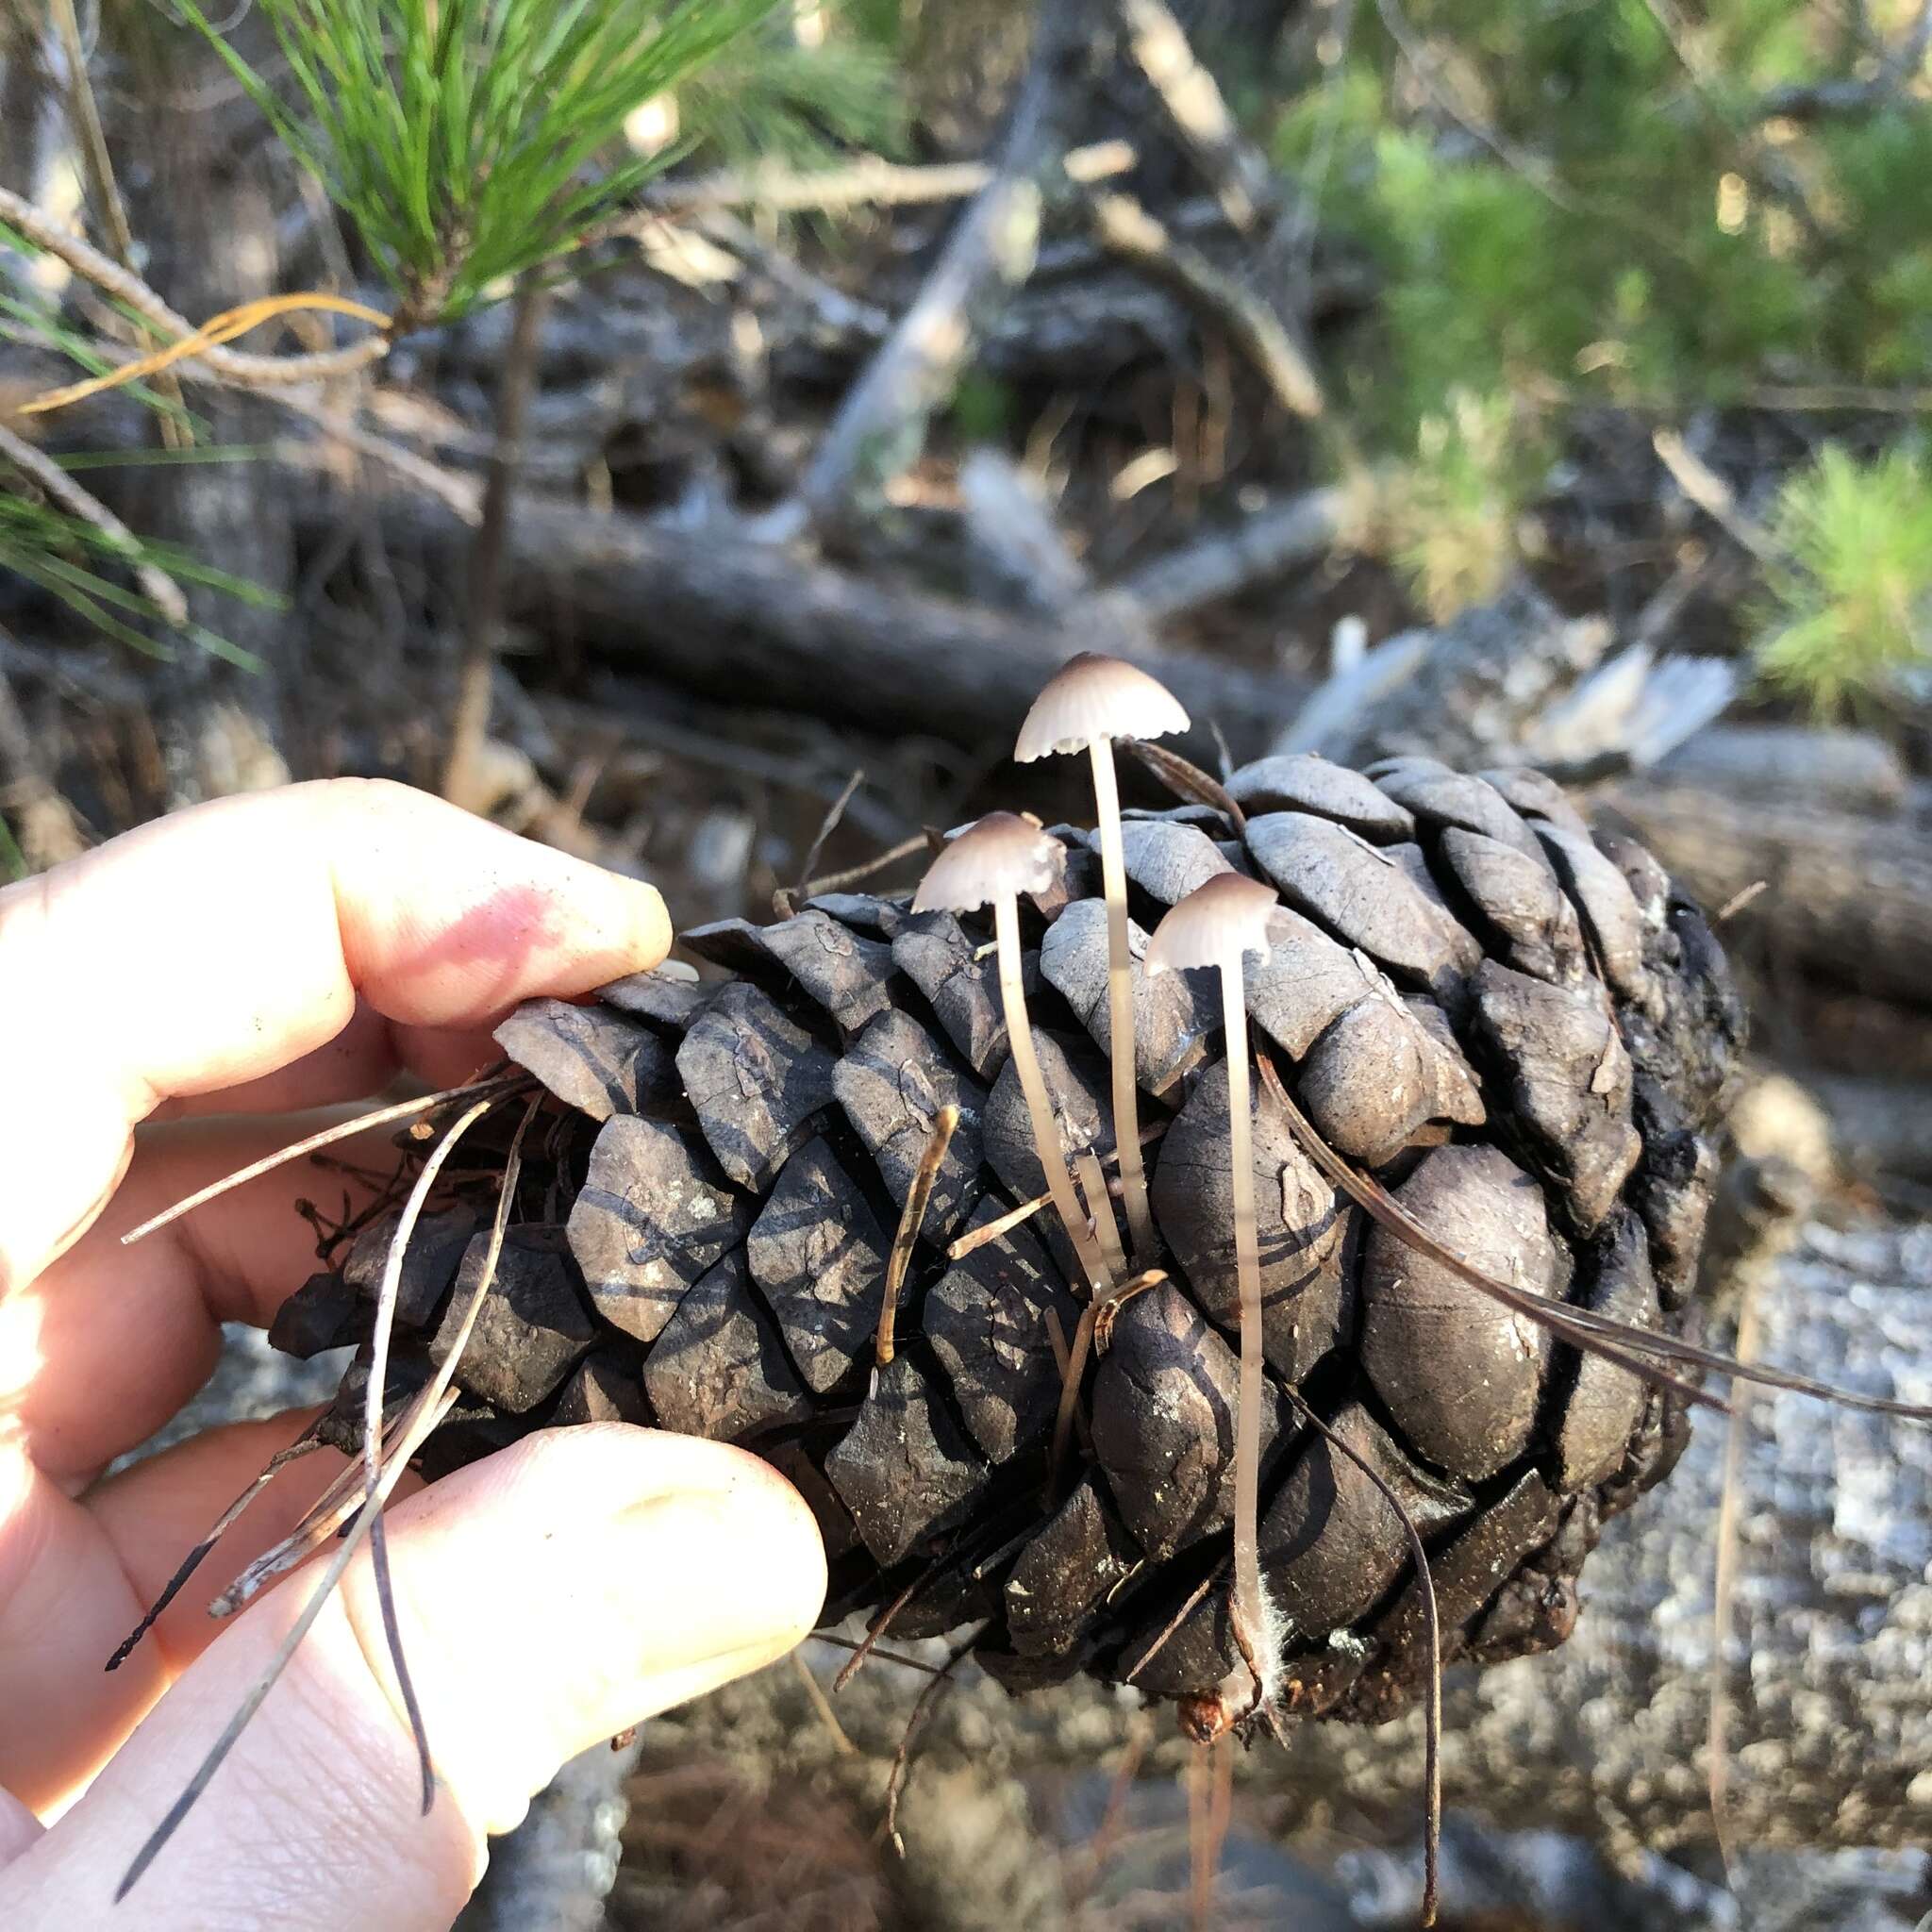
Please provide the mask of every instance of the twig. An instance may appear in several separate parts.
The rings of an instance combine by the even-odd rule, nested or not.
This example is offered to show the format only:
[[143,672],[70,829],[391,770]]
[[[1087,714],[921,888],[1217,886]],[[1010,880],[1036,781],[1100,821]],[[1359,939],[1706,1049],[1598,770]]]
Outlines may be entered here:
[[951,1685],[956,1667],[970,1655],[987,1626],[984,1621],[974,1625],[952,1650],[946,1661],[922,1690],[910,1713],[889,1776],[886,1798],[885,1831],[889,1840],[903,1856],[904,1847],[897,1831],[897,1808],[909,1769],[911,1750],[939,1696]]
[[1096,233],[1109,252],[1166,285],[1208,324],[1224,330],[1257,371],[1281,407],[1299,417],[1312,421],[1325,415],[1326,404],[1320,378],[1282,319],[1257,296],[1194,249],[1174,239],[1160,222],[1132,197],[1116,192],[1094,195],[1091,206]]
[[[886,208],[965,199],[983,191],[995,176],[995,167],[985,160],[908,166],[870,155],[847,166],[805,174],[777,164],[654,185],[643,197],[646,213],[682,217],[738,208],[778,213],[837,213],[859,207]],[[1133,150],[1122,142],[1107,140],[1069,151],[1064,164],[1070,178],[1091,181],[1124,172],[1133,165]],[[641,218],[628,213],[595,226],[585,239],[591,242],[636,233]]]
[[[1736,1846],[1729,1795],[1730,1645],[1739,1564],[1740,1503],[1752,1407],[1752,1392],[1746,1389],[1736,1398],[1727,1425],[1722,1465],[1719,1515],[1716,1526],[1712,1604],[1712,1643],[1709,1671],[1707,1778],[1713,1832],[1722,1868],[1729,1883]],[[1734,1349],[1739,1360],[1750,1362],[1759,1347],[1761,1277],[1757,1270],[1746,1269],[1740,1291]]]
[[[118,262],[130,275],[135,274],[136,246],[118,186],[89,75],[86,51],[73,0],[51,0],[51,10],[68,70],[70,116],[79,139],[98,212]],[[162,414],[159,426],[164,445],[170,448],[187,447],[192,440],[176,415]],[[158,392],[179,411],[184,402],[177,378],[164,373],[155,384]]]
[[800,872],[800,884],[794,889],[782,889],[774,894],[774,908],[780,918],[791,918],[798,901],[808,894],[810,880],[827,841],[842,819],[846,809],[864,780],[863,769],[855,769],[844,787],[824,814],[805,857]]
[[1730,485],[1689,448],[1682,436],[1674,430],[1662,426],[1653,432],[1652,441],[1655,452],[1683,493],[1751,554],[1766,564],[1778,564],[1785,560],[1767,531],[1740,509]]
[[[47,219],[30,201],[0,187],[0,222],[43,252],[54,256],[111,299],[121,303],[172,341],[194,338],[201,332],[136,275],[79,238],[70,234]],[[389,353],[389,333],[380,330],[354,343],[332,350],[288,357],[255,355],[211,344],[198,350],[198,358],[214,375],[232,385],[254,388],[319,382],[359,372]]]
[[875,1345],[875,1361],[882,1366],[892,1362],[895,1352],[894,1320],[900,1291],[928,1206],[934,1184],[960,1119],[960,1108],[947,1102],[935,1116],[933,1132],[927,1139],[896,1229],[886,1272]]
[[929,853],[932,841],[924,831],[912,835],[868,859],[840,872],[806,880],[799,889],[800,899],[845,890],[863,883],[880,872],[913,856]]
[[541,276],[527,272],[518,282],[511,329],[499,386],[494,445],[489,461],[478,525],[469,558],[465,648],[441,785],[442,795],[468,809],[480,809],[478,763],[489,725],[491,690],[500,648],[505,526],[523,458],[525,425],[535,377],[537,344],[547,297]]
[[190,619],[186,597],[171,576],[139,557],[139,540],[116,515],[77,483],[50,458],[0,423],[0,457],[27,477],[51,502],[97,530],[123,557],[144,595],[172,625],[185,626]]
[[1194,54],[1180,23],[1163,0],[1119,0],[1119,10],[1126,29],[1128,49],[1158,97],[1169,119],[1212,188],[1230,223],[1242,231],[1252,230],[1276,196],[1274,178],[1266,161],[1236,126],[1217,82]]

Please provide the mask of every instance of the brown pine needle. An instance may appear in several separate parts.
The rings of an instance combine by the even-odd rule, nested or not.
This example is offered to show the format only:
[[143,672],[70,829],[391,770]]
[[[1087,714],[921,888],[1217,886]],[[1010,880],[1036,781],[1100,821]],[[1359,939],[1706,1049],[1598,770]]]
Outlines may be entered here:
[[1120,748],[1130,754],[1184,801],[1204,805],[1226,817],[1238,837],[1245,835],[1246,820],[1244,812],[1221,782],[1177,753],[1155,741],[1128,738],[1118,741]]
[[330,1126],[267,1156],[203,1188],[120,1237],[122,1245],[132,1245],[223,1194],[250,1182],[282,1165],[362,1132],[487,1092],[507,1091],[526,1077],[520,1072],[487,1074],[463,1085],[384,1107]]
[[323,1446],[316,1434],[316,1425],[312,1421],[294,1442],[273,1455],[260,1472],[221,1515],[183,1560],[134,1629],[119,1645],[104,1668],[112,1673],[125,1662],[230,1526],[283,1467]]
[[[115,1890],[116,1904],[125,1897],[183,1822],[296,1651],[366,1537],[371,1535],[381,1509],[422,1444],[454,1407],[458,1397],[449,1385],[491,1289],[520,1173],[522,1143],[539,1104],[533,1099],[508,1150],[486,1263],[463,1310],[452,1348],[412,1405],[398,1434],[395,1450],[380,1467],[373,1488],[297,1620],[165,1817],[144,1842]],[[420,1749],[426,1749],[411,1696],[411,1709]],[[468,1117],[442,1141],[445,1150],[468,1124]],[[427,1794],[433,1800],[433,1773]]]
[[291,1629],[162,1821],[141,1847],[113,1891],[116,1905],[125,1898],[183,1823],[286,1667],[360,1547],[376,1512],[399,1480],[420,1442],[454,1406],[458,1397],[445,1388],[440,1391],[433,1409],[420,1416],[418,1428],[399,1445],[399,1452],[384,1469],[376,1496],[366,1503]]
[[1749,1363],[1672,1335],[1641,1327],[1571,1305],[1549,1302],[1484,1273],[1440,1241],[1373,1178],[1358,1172],[1329,1147],[1289,1095],[1269,1058],[1258,1058],[1263,1079],[1286,1115],[1296,1137],[1319,1168],[1370,1214],[1416,1251],[1424,1254],[1482,1292],[1581,1350],[1600,1356],[1655,1386],[1668,1389],[1688,1402],[1728,1416],[1728,1403],[1659,1366],[1654,1357],[1738,1380],[1803,1394],[1849,1408],[1924,1423],[1932,1422],[1932,1406],[1870,1395],[1760,1363]]
[[900,1292],[929,1204],[932,1191],[961,1116],[958,1106],[949,1103],[939,1108],[932,1134],[927,1140],[897,1225],[888,1263],[875,1344],[875,1360],[881,1366],[891,1363],[895,1354],[894,1324]]
[[1283,1391],[1305,1423],[1321,1434],[1332,1449],[1343,1455],[1364,1474],[1398,1519],[1407,1541],[1415,1566],[1429,1657],[1425,1711],[1425,1793],[1424,1887],[1420,1924],[1425,1928],[1435,1925],[1439,1905],[1441,1819],[1441,1668],[1440,1623],[1435,1590],[1424,1546],[1414,1520],[1386,1479],[1363,1456],[1342,1440],[1293,1388]]
[[144,378],[227,342],[281,315],[298,312],[325,312],[344,315],[386,329],[391,319],[380,311],[343,297],[319,292],[303,292],[269,296],[217,314],[188,335],[104,374],[45,392],[18,407],[15,413],[24,417],[48,412]]

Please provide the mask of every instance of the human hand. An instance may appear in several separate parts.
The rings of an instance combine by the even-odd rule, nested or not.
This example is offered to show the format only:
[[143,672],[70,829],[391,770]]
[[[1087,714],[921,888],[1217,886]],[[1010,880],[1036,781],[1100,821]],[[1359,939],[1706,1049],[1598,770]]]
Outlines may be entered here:
[[[312,1266],[312,1240],[292,1203],[315,1179],[294,1165],[234,1190],[129,1251],[117,1237],[159,1208],[303,1132],[275,1114],[368,1096],[403,1068],[447,1086],[497,1056],[484,1029],[519,998],[575,994],[660,959],[670,938],[658,895],[393,785],[341,781],[222,801],[147,827],[0,895],[0,1924],[68,1931],[107,1908],[116,1884],[303,1605],[306,1575],[219,1626],[185,1593],[119,1672],[102,1666],[208,1523],[300,1425],[292,1417],[212,1430],[102,1482],[99,1472],[174,1414],[212,1368],[225,1319],[263,1323]],[[402,1635],[438,1766],[438,1802],[422,1816],[416,1750],[389,1663],[366,1559],[359,1558],[201,1802],[113,1922],[129,1926],[446,1926],[481,1874],[486,1835],[508,1829],[565,1758],[639,1720],[776,1658],[809,1630],[824,1598],[824,1559],[809,1511],[765,1464],[724,1445],[614,1425],[546,1431],[393,1504],[386,1520]],[[342,1463],[324,1451],[288,1469],[232,1534],[236,1566],[284,1534]]]

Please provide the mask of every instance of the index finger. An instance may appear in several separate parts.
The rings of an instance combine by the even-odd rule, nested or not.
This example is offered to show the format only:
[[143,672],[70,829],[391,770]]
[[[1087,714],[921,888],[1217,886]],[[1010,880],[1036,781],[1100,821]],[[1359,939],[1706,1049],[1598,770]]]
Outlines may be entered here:
[[163,820],[0,894],[0,1064],[8,1071],[7,1104],[0,1108],[0,1297],[31,1278],[87,1225],[126,1165],[133,1127],[165,1099],[217,1091],[269,1074],[334,1038],[353,1018],[358,991],[385,1018],[410,1026],[479,1027],[532,994],[575,995],[661,959],[671,938],[662,901],[652,888],[526,841],[430,796],[384,781],[334,780],[222,800]]

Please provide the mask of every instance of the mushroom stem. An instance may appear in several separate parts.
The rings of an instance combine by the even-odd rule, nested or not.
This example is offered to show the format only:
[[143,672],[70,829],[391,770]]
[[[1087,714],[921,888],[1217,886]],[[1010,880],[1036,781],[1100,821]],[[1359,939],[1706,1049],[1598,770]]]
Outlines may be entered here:
[[1124,1196],[1134,1257],[1144,1261],[1154,1248],[1154,1236],[1139,1133],[1134,1002],[1124,854],[1116,774],[1110,738],[1097,736],[1090,745],[1101,849],[1104,891],[1108,916],[1110,1057],[1114,1138],[1119,1154]]
[[1048,1190],[1092,1290],[1099,1293],[1110,1287],[1110,1279],[1096,1241],[1079,1204],[1062,1152],[1058,1130],[1037,1058],[1024,1000],[1016,895],[1008,891],[993,899],[1000,987],[1011,1054],[1028,1110],[1035,1144]]
[[[1239,953],[1221,966],[1228,1076],[1231,1176],[1240,1306],[1240,1362],[1235,1463],[1236,1491],[1234,1534],[1235,1580],[1233,1612],[1264,1673],[1272,1677],[1274,1663],[1273,1622],[1260,1576],[1258,1541],[1258,1489],[1263,1357],[1262,1306],[1254,1176],[1250,1081],[1242,958]],[[1264,1701],[1272,1686],[1257,1683],[1257,1701]]]

